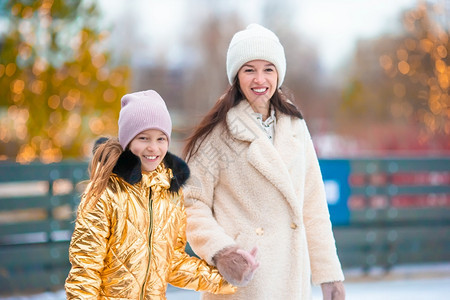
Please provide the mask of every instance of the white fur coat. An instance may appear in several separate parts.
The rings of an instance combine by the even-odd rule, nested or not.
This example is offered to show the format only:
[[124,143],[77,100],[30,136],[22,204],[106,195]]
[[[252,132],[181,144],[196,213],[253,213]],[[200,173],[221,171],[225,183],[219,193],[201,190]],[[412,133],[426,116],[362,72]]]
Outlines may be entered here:
[[192,248],[200,256],[212,264],[212,258],[217,252],[225,247],[237,244],[248,251],[257,246],[259,250],[257,258],[261,264],[254,278],[247,287],[239,288],[235,295],[218,295],[204,294],[202,299],[271,299],[311,299],[311,279],[314,284],[343,280],[344,278],[336,251],[321,174],[311,138],[304,120],[277,113],[274,143],[270,141],[251,115],[253,110],[245,99],[229,111],[226,122],[232,136],[228,135],[222,126],[217,126],[202,144],[200,150],[189,162],[191,176],[185,189],[185,196],[188,216],[187,237]]

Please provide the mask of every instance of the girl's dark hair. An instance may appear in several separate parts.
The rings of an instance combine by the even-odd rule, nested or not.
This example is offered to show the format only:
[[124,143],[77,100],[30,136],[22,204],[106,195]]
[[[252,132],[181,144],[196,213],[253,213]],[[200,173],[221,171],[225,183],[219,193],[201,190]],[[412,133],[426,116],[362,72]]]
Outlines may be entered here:
[[[225,94],[221,96],[213,107],[205,116],[194,130],[191,136],[188,137],[183,152],[183,156],[187,162],[188,160],[196,154],[205,138],[206,138],[217,125],[221,124],[226,125],[226,116],[229,110],[245,99],[239,87],[238,77],[236,75],[234,82],[228,89]],[[275,110],[288,115],[303,119],[303,117],[301,113],[293,103],[289,101],[286,95],[278,88],[270,100],[271,104]],[[228,130],[227,126],[224,127]]]

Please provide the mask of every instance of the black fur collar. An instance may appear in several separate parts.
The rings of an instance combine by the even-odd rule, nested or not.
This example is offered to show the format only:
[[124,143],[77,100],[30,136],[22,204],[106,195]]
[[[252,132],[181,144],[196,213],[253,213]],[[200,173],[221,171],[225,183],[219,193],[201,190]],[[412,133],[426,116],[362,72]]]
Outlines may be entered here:
[[169,191],[174,192],[178,192],[181,187],[185,184],[188,179],[190,175],[190,171],[188,165],[184,160],[177,156],[169,152],[165,155],[164,162],[165,166],[171,169],[173,174],[170,185]]
[[142,179],[141,167],[141,163],[139,158],[133,154],[130,150],[125,150],[119,157],[117,162],[113,169],[113,172],[126,181],[131,184],[134,184],[138,182]]
[[[122,178],[130,184],[134,184],[140,181],[142,177],[141,168],[141,164],[140,159],[136,156],[129,150],[125,150],[120,156],[113,170],[113,172]],[[190,171],[187,164],[180,158],[174,155],[167,151],[164,161],[165,166],[172,170],[173,176],[171,180],[170,185],[169,191],[174,192],[178,192],[179,190],[185,183],[189,177]]]
[[[129,150],[125,150],[120,156],[113,170],[113,172],[129,183],[132,184],[138,183],[142,178],[140,159]],[[173,176],[170,183],[169,191],[174,192],[178,192],[181,187],[185,184],[190,175],[190,171],[188,165],[180,158],[168,152],[167,153],[163,161],[166,167],[170,168],[172,170]],[[105,142],[108,138],[100,138],[95,143],[93,151],[98,147],[98,145]]]

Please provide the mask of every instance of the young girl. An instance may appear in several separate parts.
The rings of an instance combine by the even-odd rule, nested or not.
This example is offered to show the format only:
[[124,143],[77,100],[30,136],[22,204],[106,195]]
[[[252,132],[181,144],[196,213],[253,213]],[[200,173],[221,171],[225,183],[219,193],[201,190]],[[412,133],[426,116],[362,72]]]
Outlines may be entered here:
[[189,169],[184,161],[168,152],[172,124],[169,113],[163,100],[156,92],[151,90],[125,95],[121,101],[121,109],[118,123],[119,127],[118,139],[109,139],[97,147],[90,165],[90,181],[81,201],[69,251],[69,255],[72,266],[65,284],[67,299],[165,299],[167,283],[179,287],[225,294],[233,293],[236,288],[225,281],[215,268],[207,265],[205,261],[189,256],[185,253],[186,238],[185,233],[186,219],[183,195],[181,187],[189,176]]

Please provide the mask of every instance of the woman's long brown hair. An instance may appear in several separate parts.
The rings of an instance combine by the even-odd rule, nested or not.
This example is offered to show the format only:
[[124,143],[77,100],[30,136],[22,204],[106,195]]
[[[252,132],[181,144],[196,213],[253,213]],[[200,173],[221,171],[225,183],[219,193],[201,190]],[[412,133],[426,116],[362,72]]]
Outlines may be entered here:
[[[222,95],[210,111],[205,116],[199,124],[194,130],[191,136],[188,137],[183,152],[183,156],[187,162],[188,160],[197,153],[202,143],[205,139],[217,125],[221,123],[226,125],[226,116],[229,110],[245,99],[240,89],[238,80],[236,75],[234,82],[228,89],[224,95]],[[270,101],[276,111],[302,119],[304,118],[301,113],[293,103],[289,101],[286,95],[279,89],[277,89],[272,97]],[[224,127],[228,130],[227,126]]]
[[111,138],[101,144],[96,148],[92,159],[89,165],[89,173],[90,175],[89,184],[82,198],[80,205],[80,212],[88,208],[95,203],[107,187],[108,181],[113,169],[117,162],[120,155],[122,154],[123,150],[117,138]]

